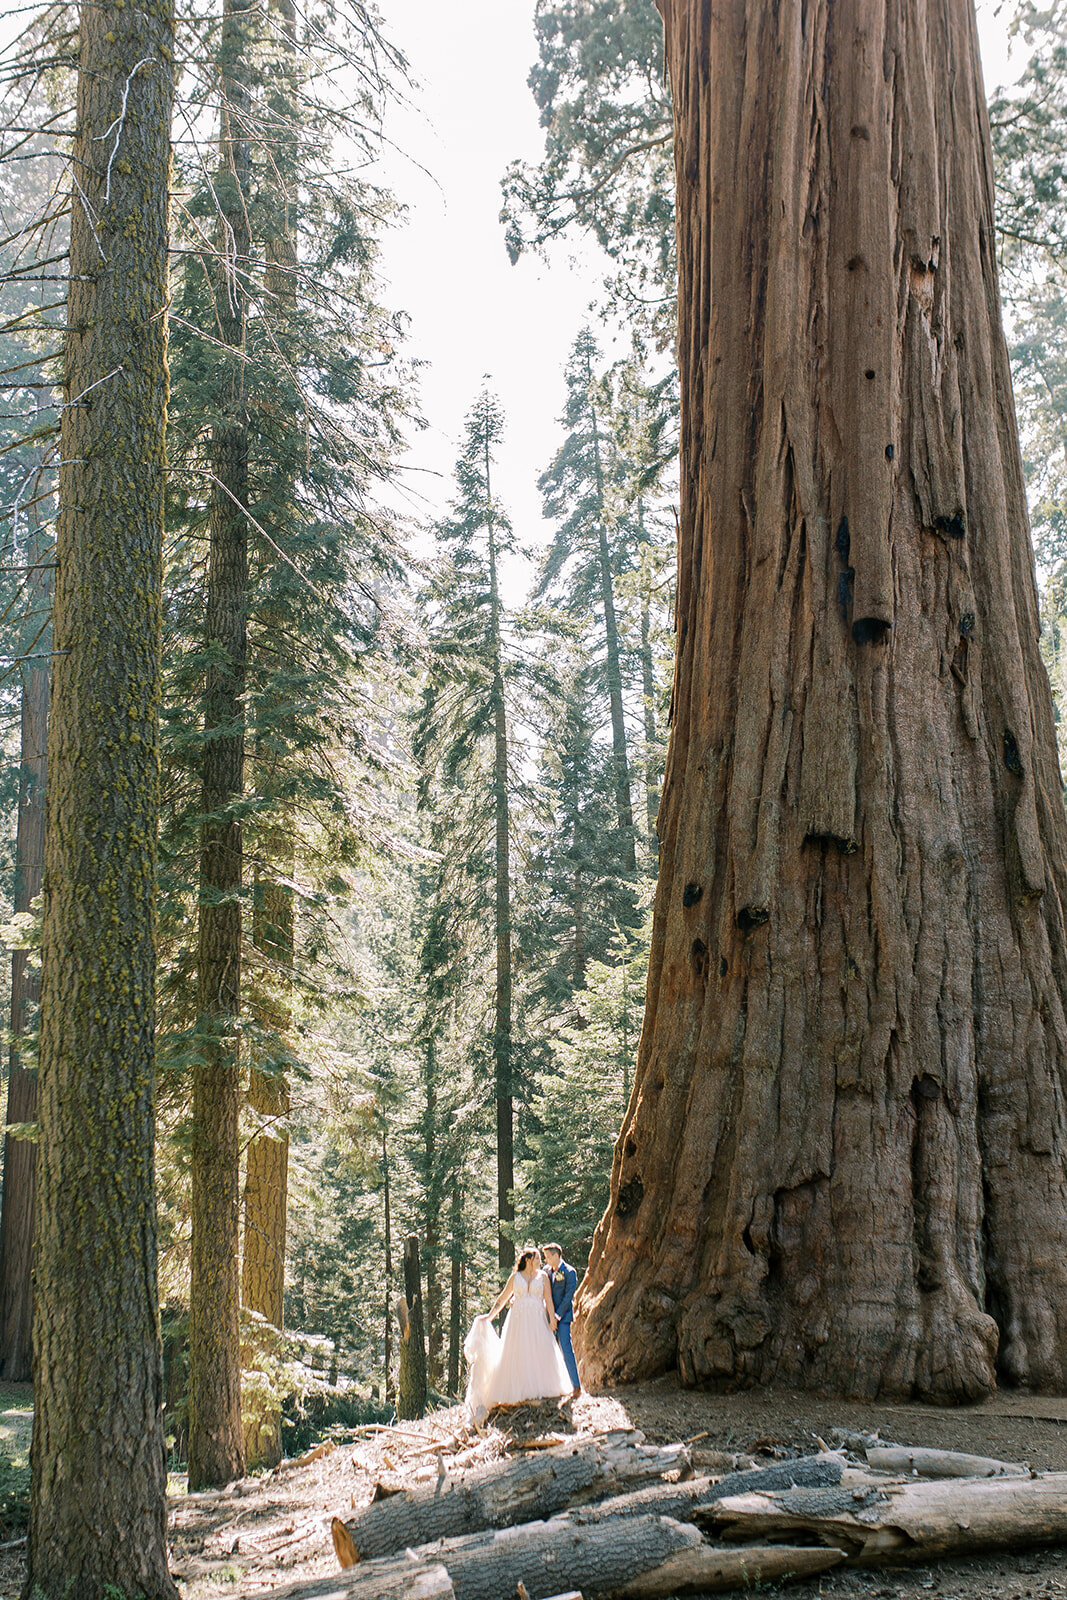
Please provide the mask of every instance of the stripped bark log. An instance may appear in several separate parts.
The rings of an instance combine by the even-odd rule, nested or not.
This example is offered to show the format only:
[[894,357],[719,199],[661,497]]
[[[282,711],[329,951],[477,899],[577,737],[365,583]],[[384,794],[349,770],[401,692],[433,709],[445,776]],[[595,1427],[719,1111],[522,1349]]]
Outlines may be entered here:
[[731,1497],[692,1514],[699,1525],[727,1540],[790,1539],[802,1534],[848,1550],[852,1565],[869,1566],[921,1563],[996,1549],[1023,1548],[1067,1541],[1067,1472],[1056,1472],[1029,1478],[974,1479],[887,1485],[882,1491],[793,1489],[776,1495],[748,1494]]
[[344,1525],[358,1560],[367,1560],[440,1539],[542,1519],[576,1503],[600,1500],[661,1478],[666,1471],[690,1471],[686,1446],[647,1447],[581,1447],[570,1445],[540,1452],[533,1458],[494,1462],[460,1479],[426,1485],[374,1503]]
[[932,1479],[951,1478],[1031,1477],[1029,1469],[1022,1465],[963,1453],[928,1448],[888,1445],[868,1448],[865,1453],[869,1466],[877,1471],[910,1474]]

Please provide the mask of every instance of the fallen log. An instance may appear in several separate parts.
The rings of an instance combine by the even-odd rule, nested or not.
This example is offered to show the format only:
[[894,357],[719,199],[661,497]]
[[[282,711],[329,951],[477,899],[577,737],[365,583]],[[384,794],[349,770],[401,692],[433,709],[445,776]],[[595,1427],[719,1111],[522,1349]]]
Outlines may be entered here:
[[841,1482],[845,1464],[843,1456],[828,1453],[731,1474],[718,1480],[703,1476],[679,1483],[655,1483],[597,1503],[584,1510],[577,1508],[568,1515],[581,1522],[648,1513],[688,1521],[694,1509],[747,1489],[764,1491],[802,1486],[815,1487],[835,1486]]
[[264,1600],[269,1593],[270,1600],[455,1600],[455,1592],[446,1568],[439,1563],[403,1560],[384,1563],[379,1562],[358,1570],[262,1592]]
[[[692,1471],[685,1446],[580,1446],[572,1443],[519,1458],[489,1463],[456,1479],[446,1478],[375,1502],[344,1523],[355,1561],[367,1560],[473,1532],[541,1520],[569,1506],[604,1499],[632,1487],[657,1480],[670,1470],[687,1475]],[[339,1561],[346,1564],[335,1534]]]
[[707,1593],[749,1588],[761,1583],[778,1583],[817,1576],[845,1562],[845,1551],[830,1548],[792,1547],[782,1545],[752,1546],[724,1549],[706,1545],[681,1552],[669,1558],[656,1570],[643,1575],[635,1584],[613,1591],[612,1600],[665,1600],[669,1596],[687,1593]]
[[1024,1478],[1014,1477],[864,1485],[834,1489],[798,1488],[773,1494],[743,1493],[694,1510],[691,1516],[703,1528],[730,1541],[793,1540],[803,1535],[847,1551],[851,1565],[872,1566],[918,1563],[998,1549],[1016,1549],[1067,1542],[1067,1471]]
[[[442,1541],[411,1553],[417,1562],[446,1569],[456,1600],[499,1600],[516,1595],[520,1581],[525,1585],[530,1600],[548,1600],[574,1588],[589,1600],[625,1593],[628,1600],[646,1600],[676,1591],[656,1586],[655,1576],[673,1556],[705,1547],[697,1528],[666,1518],[644,1516],[610,1520],[586,1526],[564,1517]],[[391,1557],[361,1563],[332,1578],[272,1591],[271,1600],[364,1600],[404,1593],[387,1587],[411,1568],[412,1559]],[[651,1589],[641,1587],[645,1574],[653,1574]]]
[[1030,1477],[1030,1469],[1020,1464],[940,1449],[894,1445],[869,1446],[865,1452],[868,1465],[875,1470],[889,1473],[914,1475],[932,1479],[951,1478]]

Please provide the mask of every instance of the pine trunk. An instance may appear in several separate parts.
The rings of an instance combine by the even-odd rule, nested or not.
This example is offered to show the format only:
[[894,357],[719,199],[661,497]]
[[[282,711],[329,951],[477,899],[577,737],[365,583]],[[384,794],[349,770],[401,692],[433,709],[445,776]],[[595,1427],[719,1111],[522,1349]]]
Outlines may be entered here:
[[[287,1218],[290,1090],[287,1072],[278,1065],[271,1073],[249,1068],[248,1103],[257,1127],[249,1140],[246,1161],[241,1301],[280,1330],[283,1325]],[[278,791],[284,784],[284,756],[259,752],[257,791],[266,798],[271,812],[261,842],[253,900],[253,944],[263,961],[261,1023],[284,1047],[292,1022],[291,993],[295,946],[294,893],[295,843],[292,825]],[[289,345],[297,306],[295,224],[295,139],[279,140],[271,161],[274,184],[272,222],[266,242],[265,303],[277,335]],[[277,86],[269,104],[281,127],[291,125],[293,110],[292,73],[296,59],[295,10],[290,0],[271,0],[279,46],[270,67]],[[276,1465],[281,1458],[281,1409],[272,1413],[267,1434],[260,1419],[257,1445],[248,1458],[257,1465]],[[269,606],[259,616],[267,632],[278,619]]]
[[450,1307],[447,1394],[455,1399],[460,1393],[461,1353],[462,1347],[462,1269],[463,1247],[462,1206],[462,1186],[458,1179],[454,1182],[450,1212]]
[[438,1157],[437,1123],[438,1113],[436,1045],[435,1035],[431,1033],[426,1044],[426,1097],[424,1138],[425,1180],[424,1232],[425,1242],[427,1365],[428,1383],[433,1388],[440,1389],[442,1378],[443,1331],[442,1322],[442,1297],[439,1265],[441,1184],[437,1169]]
[[[282,1068],[268,1072],[250,1068],[247,1098],[257,1128],[248,1141],[246,1161],[241,1294],[243,1306],[263,1316],[275,1329],[283,1328],[287,1214],[290,1094],[288,1076]],[[258,876],[254,891],[253,943],[268,969],[263,978],[271,999],[261,1006],[260,1024],[284,1041],[291,1024],[290,986],[294,952],[293,890],[287,885]],[[245,1453],[248,1466],[276,1466],[282,1457],[280,1398],[270,1396],[267,1413],[245,1419]],[[279,854],[290,848],[286,831],[279,827],[268,840]]]
[[168,210],[173,33],[171,9],[164,2],[148,10],[80,7],[77,130],[71,158],[78,183],[72,214],[58,526],[42,961],[34,1328],[35,1404],[27,1593],[48,1600],[141,1596],[145,1600],[177,1600],[167,1566],[161,1351],[157,1299],[154,1170],[155,905],[163,499],[165,461]]
[[714,8],[699,0],[661,0],[675,103],[683,440],[676,677],[647,1011],[635,1085],[576,1323],[587,1380],[628,1381],[676,1364],[690,1385],[785,1383],[863,1397],[913,1395],[948,1403],[976,1398],[1003,1380],[1061,1391],[1067,1382],[1066,828],[1047,678],[1039,656],[1035,581],[995,269],[992,167],[971,0],[749,0]]
[[[491,613],[492,702],[494,733],[493,789],[495,832],[494,924],[495,933],[494,1061],[497,1122],[497,1182],[498,1258],[501,1271],[509,1274],[515,1258],[511,1229],[514,1221],[514,1114],[512,1072],[512,986],[509,785],[507,720],[502,661],[502,633],[495,528],[490,511],[487,522]],[[489,441],[487,433],[485,448],[485,476],[487,504],[491,506]]]
[[[0,1377],[12,1383],[29,1381],[32,1368],[32,1261],[36,1147],[33,1141],[8,1135],[4,1142],[2,1213],[0,1220]],[[52,630],[49,624],[32,646],[44,659],[26,661],[22,668],[20,731],[20,765],[13,904],[14,913],[27,913],[42,887],[44,858],[47,728]],[[25,949],[12,951],[9,1073],[6,1123],[12,1125],[33,1123],[37,1117],[36,1072],[21,1065],[20,1041],[29,1026],[39,1001],[40,979],[29,963],[29,952]],[[25,591],[32,613],[49,610],[52,603],[51,562],[40,567]],[[28,550],[33,560],[43,561],[44,539],[37,538]]]
[[[281,1330],[283,1323],[284,1279],[287,1206],[289,1083],[285,1070],[249,1070],[248,1102],[258,1125],[248,1143],[244,1197],[244,1233],[242,1267],[242,1303]],[[272,970],[266,980],[271,988],[271,1001],[261,1007],[260,1023],[283,1042],[291,1025],[290,978],[294,953],[294,919],[293,894],[288,885],[259,877],[254,888],[253,944]]]
[[612,737],[617,822],[623,845],[623,867],[630,872],[635,872],[636,861],[628,753],[622,692],[622,677],[613,580],[606,526],[605,487],[596,409],[592,396],[593,373],[590,364],[589,371],[591,416],[598,517],[598,563],[605,631],[606,664]]
[[[243,1474],[245,1462],[240,1407],[239,1280],[239,1141],[240,1073],[238,1035],[241,996],[242,880],[242,828],[234,808],[243,791],[245,673],[248,596],[247,518],[248,430],[244,391],[244,364],[239,355],[225,365],[219,417],[212,430],[213,475],[205,643],[210,656],[205,685],[198,951],[198,999],[202,1040],[193,1079],[189,1433],[189,1489],[224,1484]],[[244,53],[246,0],[224,0],[220,61],[223,89],[217,193],[223,213],[219,234],[220,271],[214,301],[221,343],[239,353],[244,345],[249,239],[247,202],[249,157]]]
[[392,1365],[392,1286],[393,1278],[390,1179],[387,1139],[387,1134],[383,1127],[382,1138],[383,1204],[384,1210],[384,1262],[385,1272],[384,1295],[384,1373],[383,1394],[387,1400],[393,1393],[391,1369]]
[[[640,595],[641,639],[640,649],[645,749],[643,761],[647,839],[653,860],[657,858],[656,818],[658,807],[658,786],[654,773],[653,755],[657,744],[655,680],[651,639],[651,607],[647,567],[642,571]],[[646,544],[643,508],[639,502],[638,512],[641,546]]]

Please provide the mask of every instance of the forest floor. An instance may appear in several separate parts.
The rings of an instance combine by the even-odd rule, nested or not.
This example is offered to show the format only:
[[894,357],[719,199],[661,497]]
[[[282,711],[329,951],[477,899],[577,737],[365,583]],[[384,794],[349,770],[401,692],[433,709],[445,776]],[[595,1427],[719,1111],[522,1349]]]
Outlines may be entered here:
[[[477,1435],[459,1406],[392,1429],[364,1430],[352,1442],[324,1446],[265,1475],[248,1478],[215,1494],[186,1495],[177,1479],[171,1502],[171,1564],[184,1600],[216,1600],[223,1595],[248,1600],[294,1582],[338,1572],[329,1530],[332,1516],[345,1517],[370,1500],[376,1485],[404,1487],[437,1477],[437,1450],[450,1470],[505,1454],[516,1440],[496,1427]],[[682,1390],[671,1377],[581,1400],[561,1408],[557,1424],[560,1434],[594,1434],[617,1428],[640,1428],[652,1444],[690,1440],[696,1470],[722,1470],[722,1455],[752,1456],[758,1463],[814,1450],[837,1429],[878,1434],[886,1441],[943,1448],[1027,1462],[1035,1469],[1067,1470],[1067,1399],[1001,1394],[976,1406],[950,1410],[913,1405],[858,1405],[781,1392],[709,1395]],[[1001,1600],[1067,1600],[1067,1547],[903,1570],[836,1572],[787,1589],[798,1600]],[[0,1600],[16,1600],[24,1574],[23,1550],[0,1551]],[[25,1402],[14,1407],[6,1390],[0,1402],[0,1438],[10,1426],[21,1440],[27,1421]]]

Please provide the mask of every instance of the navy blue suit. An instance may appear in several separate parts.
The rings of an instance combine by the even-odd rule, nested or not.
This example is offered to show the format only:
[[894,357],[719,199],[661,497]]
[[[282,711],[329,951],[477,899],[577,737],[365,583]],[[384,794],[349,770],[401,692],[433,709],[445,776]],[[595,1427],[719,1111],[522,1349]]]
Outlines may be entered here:
[[571,1339],[571,1326],[573,1319],[573,1299],[577,1286],[578,1279],[576,1270],[562,1259],[556,1270],[549,1269],[553,1306],[558,1323],[556,1334],[568,1373],[576,1390],[581,1387]]

